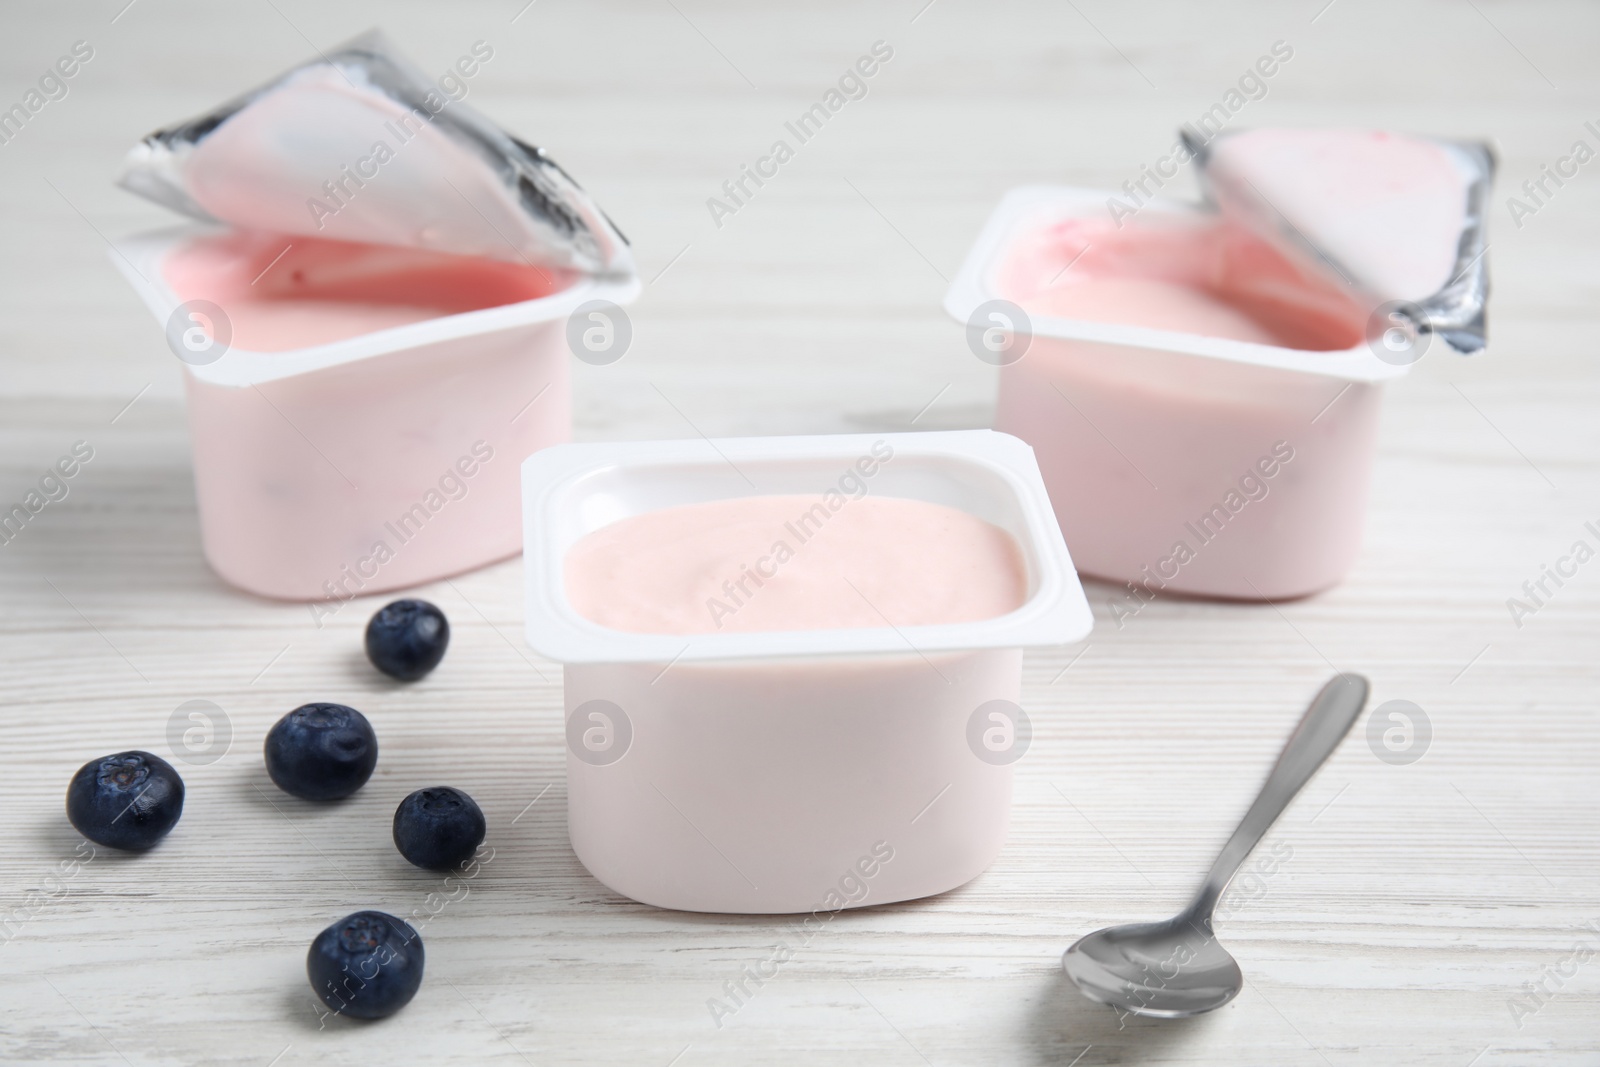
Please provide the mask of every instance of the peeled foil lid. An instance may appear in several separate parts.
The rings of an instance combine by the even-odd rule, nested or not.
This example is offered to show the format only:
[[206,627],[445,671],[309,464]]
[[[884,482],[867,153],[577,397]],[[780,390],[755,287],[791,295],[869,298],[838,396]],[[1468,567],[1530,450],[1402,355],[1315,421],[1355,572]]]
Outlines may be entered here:
[[627,240],[589,196],[542,150],[512,137],[401,58],[380,31],[371,31],[199,117],[152,133],[130,152],[119,186],[194,218],[241,227],[352,242],[403,246],[605,275],[634,273]]
[[1348,288],[1372,311],[1369,332],[1399,319],[1418,333],[1436,333],[1458,352],[1471,354],[1485,347],[1488,283],[1486,213],[1496,160],[1486,143],[1438,140],[1365,130],[1263,129],[1224,132],[1203,140],[1187,127],[1180,135],[1196,160],[1202,192],[1222,213],[1249,227],[1288,255]]

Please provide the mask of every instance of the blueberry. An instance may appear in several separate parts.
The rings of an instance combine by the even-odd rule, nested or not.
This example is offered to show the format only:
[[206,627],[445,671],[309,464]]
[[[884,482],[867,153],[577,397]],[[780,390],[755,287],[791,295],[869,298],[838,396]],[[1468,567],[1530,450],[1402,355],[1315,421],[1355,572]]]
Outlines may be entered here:
[[322,931],[313,941],[307,954],[307,973],[315,994],[336,1014],[361,1019],[382,1019],[397,1012],[414,997],[423,979],[424,951],[420,935],[407,922],[380,911],[366,910],[353,913]]
[[66,799],[67,816],[74,827],[90,841],[112,848],[139,851],[151,848],[171,831],[181,815],[185,792],[183,781],[175,769],[161,758],[144,751],[127,751],[89,761],[76,772],[69,786]]
[[416,681],[429,673],[440,663],[448,646],[450,634],[448,621],[439,608],[428,602],[415,599],[403,599],[392,602],[375,614],[369,622],[365,636],[365,648],[370,661],[382,672],[402,681]]
[[470,796],[454,788],[441,786],[417,790],[405,798],[397,808],[393,822],[393,834],[396,847],[409,862],[424,869],[454,870],[472,856],[486,835],[486,821],[479,807]]
[[311,703],[298,708],[284,716],[269,730],[264,747],[265,763],[271,779],[284,791],[307,800],[333,800],[350,796],[370,778],[378,758],[378,743],[370,723],[358,710],[331,703]]

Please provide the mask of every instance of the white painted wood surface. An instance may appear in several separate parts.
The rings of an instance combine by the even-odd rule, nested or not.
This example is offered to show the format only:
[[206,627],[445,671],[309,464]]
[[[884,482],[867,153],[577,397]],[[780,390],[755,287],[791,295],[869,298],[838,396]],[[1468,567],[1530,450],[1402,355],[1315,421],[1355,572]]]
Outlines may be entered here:
[[[0,914],[25,915],[0,950],[0,1061],[89,1064],[460,1063],[1423,1064],[1447,1067],[1600,1063],[1600,958],[1568,961],[1577,943],[1600,946],[1598,563],[1589,563],[1518,629],[1505,603],[1600,518],[1600,375],[1594,367],[1598,162],[1514,227],[1503,198],[1566,153],[1600,111],[1593,53],[1600,15],[1590,4],[1306,2],[1241,6],[908,2],[753,7],[699,0],[421,4],[103,2],[9,7],[0,17],[0,105],[8,106],[78,39],[95,57],[0,153],[0,501],[12,503],[77,439],[96,451],[70,491],[0,551]],[[937,308],[944,282],[1002,190],[1033,181],[1116,186],[1166,149],[1175,125],[1209,107],[1275,39],[1295,54],[1236,121],[1373,125],[1495,139],[1503,169],[1493,217],[1493,349],[1472,360],[1434,353],[1389,391],[1365,554],[1344,587],[1292,606],[1157,602],[1119,631],[1092,588],[1102,625],[1084,647],[1027,659],[1025,697],[1039,735],[1020,766],[1012,838],[989,873],[943,898],[840,915],[720,1030],[706,1004],[783,935],[780,921],[662,913],[618,898],[586,875],[565,842],[558,671],[521,647],[518,562],[420,590],[450,613],[457,634],[446,664],[421,686],[382,685],[359,656],[364,601],[317,630],[304,608],[262,602],[223,587],[200,559],[177,368],[147,315],[107,262],[106,242],[164,219],[109,184],[123,150],[148,129],[199,110],[377,22],[432,71],[484,38],[497,50],[471,90],[486,112],[553,152],[632,236],[650,286],[634,311],[635,349],[614,368],[577,367],[579,434],[594,438],[985,425],[995,382]],[[1174,911],[1248,801],[1287,729],[1331,666],[1369,673],[1377,702],[1407,698],[1427,710],[1435,736],[1419,763],[1391,767],[1354,735],[1270,838],[1289,858],[1220,925],[1250,984],[1228,1009],[1188,1023],[1119,1022],[1065,985],[1058,954],[1090,928]],[[379,1026],[318,1025],[303,971],[304,946],[323,924],[359,906],[409,913],[441,886],[394,854],[387,821],[399,795],[434,779],[466,787],[487,809],[496,859],[427,926],[427,986],[405,1013]],[[67,778],[86,757],[128,746],[165,752],[168,716],[187,699],[214,700],[231,717],[233,746],[219,763],[182,767],[191,792],[179,831],[149,856],[98,855],[61,884],[50,877],[78,844],[60,809]],[[258,745],[272,720],[306,699],[344,700],[368,711],[383,735],[383,766],[358,798],[330,810],[293,802],[266,782]],[[739,214],[714,226],[704,202],[880,38],[895,57]],[[1538,1013],[1515,1019],[1511,1000],[1542,979],[1550,993]]]

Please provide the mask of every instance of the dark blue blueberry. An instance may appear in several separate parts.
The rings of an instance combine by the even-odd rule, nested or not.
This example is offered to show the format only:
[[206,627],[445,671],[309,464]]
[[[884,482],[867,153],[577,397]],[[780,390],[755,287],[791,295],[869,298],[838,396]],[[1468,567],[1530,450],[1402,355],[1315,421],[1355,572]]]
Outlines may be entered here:
[[375,614],[369,622],[365,636],[365,645],[369,660],[382,672],[401,681],[415,681],[427,675],[441,662],[449,643],[450,631],[447,619],[435,605],[418,599],[403,599],[392,602]]
[[129,751],[92,760],[78,770],[71,781],[66,798],[67,814],[72,825],[90,841],[112,848],[139,851],[151,848],[171,831],[181,816],[185,792],[181,777],[168,762],[146,751]]
[[307,973],[313,990],[334,1014],[361,1019],[379,1019],[396,1013],[414,997],[422,982],[425,955],[420,935],[406,922],[383,912],[368,910],[354,913],[323,930],[311,944],[307,958]]
[[308,800],[330,800],[348,797],[370,778],[378,758],[378,743],[369,721],[359,712],[344,705],[312,702],[285,715],[269,731],[263,748],[269,777],[284,791]]
[[437,870],[454,870],[472,856],[486,835],[486,819],[472,797],[457,789],[442,786],[417,790],[405,798],[397,808],[393,822],[394,841],[401,854],[411,863],[421,868]]

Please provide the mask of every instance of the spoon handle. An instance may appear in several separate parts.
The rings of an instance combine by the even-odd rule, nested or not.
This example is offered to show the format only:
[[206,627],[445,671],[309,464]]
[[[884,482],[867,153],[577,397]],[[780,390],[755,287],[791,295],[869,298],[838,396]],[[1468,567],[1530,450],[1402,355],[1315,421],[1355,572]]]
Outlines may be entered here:
[[1258,796],[1215,861],[1187,914],[1208,923],[1215,907],[1235,873],[1291,801],[1338,746],[1366,704],[1370,685],[1362,675],[1345,673],[1334,676],[1314,698],[1281,753]]

